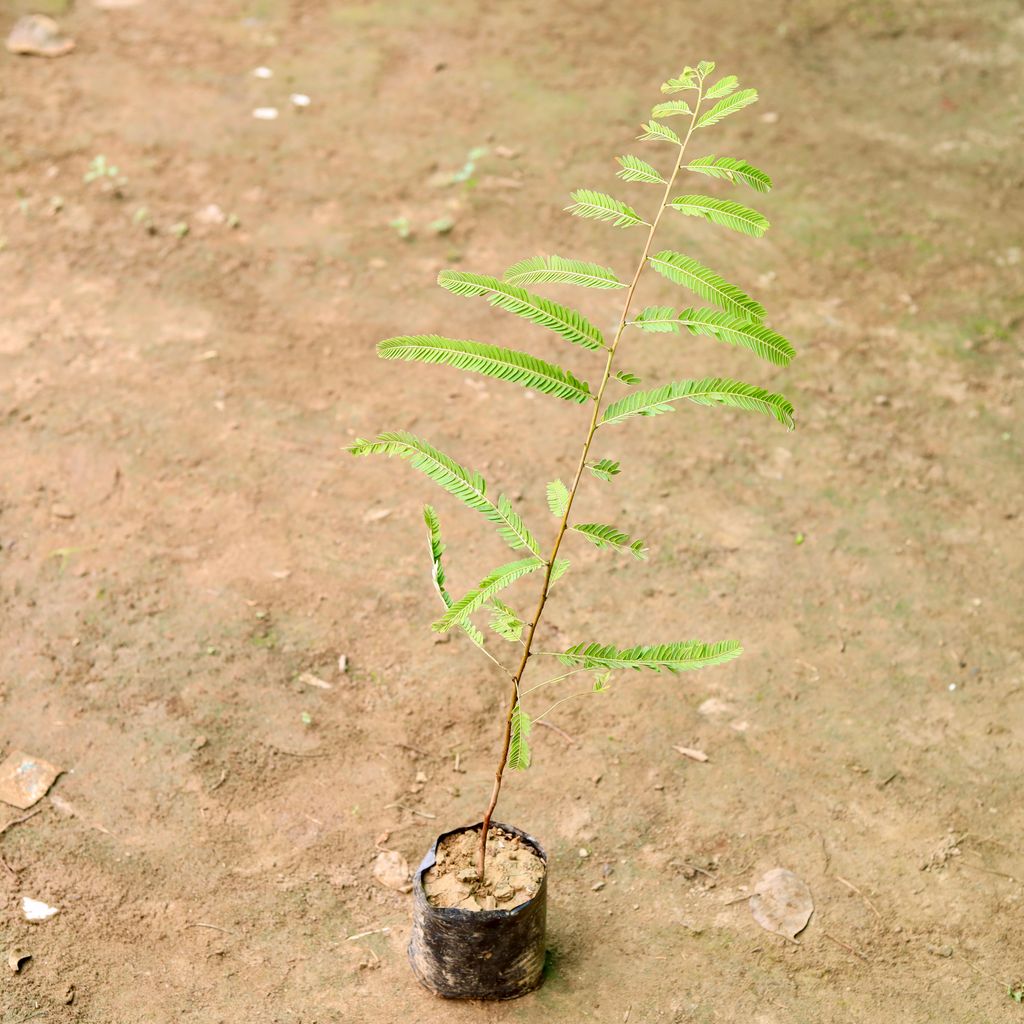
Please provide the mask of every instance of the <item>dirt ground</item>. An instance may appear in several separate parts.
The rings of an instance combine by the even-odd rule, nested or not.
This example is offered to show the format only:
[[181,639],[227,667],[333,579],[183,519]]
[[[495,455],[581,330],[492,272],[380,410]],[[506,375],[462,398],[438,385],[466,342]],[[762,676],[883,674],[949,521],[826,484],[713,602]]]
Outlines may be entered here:
[[[1024,979],[1024,748],[1022,390],[1022,10],[1012,0],[716,3],[233,2],[143,3],[122,8],[44,0],[79,45],[58,61],[0,55],[0,756],[21,747],[67,769],[35,816],[0,835],[0,1020],[60,1022],[438,1022],[1000,1022],[1024,1019],[1008,988]],[[550,965],[543,989],[511,1005],[442,1004],[416,986],[404,957],[410,898],[373,880],[378,847],[418,861],[438,832],[480,819],[498,741],[504,681],[461,637],[438,645],[420,504],[436,502],[448,535],[453,591],[507,557],[492,531],[406,466],[345,456],[342,445],[380,429],[412,428],[484,473],[547,536],[544,481],[570,472],[584,426],[580,408],[448,371],[379,363],[372,348],[384,336],[434,331],[519,345],[595,375],[587,352],[434,286],[442,266],[496,273],[520,257],[556,251],[630,270],[642,239],[561,214],[569,188],[589,185],[649,204],[652,193],[613,179],[617,152],[658,153],[632,141],[664,77],[705,56],[762,91],[760,105],[721,124],[701,145],[764,166],[778,187],[754,202],[775,225],[762,243],[678,219],[664,242],[702,256],[762,299],[801,357],[783,371],[704,339],[637,336],[625,362],[648,382],[718,372],[782,389],[799,408],[796,433],[755,417],[697,408],[622,426],[601,453],[624,463],[616,484],[586,483],[580,506],[649,540],[652,558],[639,565],[572,543],[573,570],[550,605],[541,644],[741,638],[747,653],[732,665],[680,677],[616,676],[608,693],[561,706],[534,736],[534,768],[510,780],[497,816],[537,835],[550,853]],[[761,930],[743,899],[759,874],[781,865],[809,884],[817,910],[796,945]],[[617,315],[614,295],[570,294],[602,325]],[[23,895],[61,908],[47,923],[23,920]],[[680,303],[682,293],[660,279],[646,282],[644,301]],[[33,955],[16,976],[3,962],[15,947]],[[100,154],[118,173],[82,180]],[[27,4],[0,3],[3,33]],[[483,146],[466,183],[444,185]],[[707,764],[680,757],[677,744],[707,751]]]

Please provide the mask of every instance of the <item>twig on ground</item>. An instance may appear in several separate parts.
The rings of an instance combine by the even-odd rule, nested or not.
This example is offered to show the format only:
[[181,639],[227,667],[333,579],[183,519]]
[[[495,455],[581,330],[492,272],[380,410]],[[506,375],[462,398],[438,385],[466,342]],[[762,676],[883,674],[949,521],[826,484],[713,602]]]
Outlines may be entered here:
[[216,791],[226,780],[228,776],[228,770],[225,768],[216,782],[210,787],[210,792]]
[[866,962],[870,962],[869,958],[864,954],[847,943],[825,931],[824,936],[835,943]]
[[347,941],[354,941],[371,935],[389,933],[392,926],[384,926],[379,928],[369,930],[353,935],[347,937]]
[[552,723],[542,720],[538,720],[535,724],[548,729],[554,732],[565,740],[571,745],[575,745],[576,741],[573,737],[557,726]]
[[300,758],[321,758],[329,756],[329,752],[311,752],[307,753],[288,750],[277,746],[273,744],[269,744],[270,748],[282,754]]
[[858,888],[852,883],[842,877],[837,875],[837,880],[858,895],[862,899],[880,921],[882,919],[882,915],[868,897]]
[[385,806],[385,809],[399,808],[400,809],[405,810],[415,815],[431,820],[435,820],[437,815],[421,811],[415,808],[399,803],[393,803]]
[[203,922],[186,922],[185,927],[199,927],[218,931],[227,934],[233,934],[231,931],[220,926],[214,924]]

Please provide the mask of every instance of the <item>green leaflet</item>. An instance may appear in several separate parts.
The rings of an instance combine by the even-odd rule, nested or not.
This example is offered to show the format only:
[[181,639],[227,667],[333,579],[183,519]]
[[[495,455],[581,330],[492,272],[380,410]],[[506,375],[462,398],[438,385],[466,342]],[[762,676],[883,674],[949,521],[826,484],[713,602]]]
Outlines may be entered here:
[[642,125],[644,133],[637,138],[644,141],[653,140],[662,140],[672,142],[678,145],[682,144],[680,137],[671,129],[652,119],[648,122]]
[[573,284],[577,286],[601,289],[610,289],[626,287],[624,283],[619,281],[611,269],[596,264],[555,255],[526,258],[507,269],[503,277],[509,284],[520,285],[540,283]]
[[618,475],[621,471],[619,462],[604,458],[592,464],[588,462],[587,467],[594,476],[607,482],[610,482],[613,476]]
[[736,76],[725,76],[709,87],[704,93],[704,97],[708,99],[719,98],[731,94],[738,86],[738,80]]
[[587,189],[578,189],[571,193],[573,203],[564,209],[578,217],[611,223],[615,227],[630,227],[648,223],[641,219],[633,208],[607,194]]
[[545,567],[546,563],[539,558],[532,557],[505,564],[494,570],[450,607],[443,616],[432,624],[432,630],[439,632],[446,632],[454,626],[463,622],[477,610],[492,599],[495,595],[522,577]]
[[788,365],[796,353],[788,340],[766,326],[713,309],[692,307],[676,312],[670,307],[648,307],[637,316],[632,324],[650,332],[677,332],[681,326],[687,328],[691,333],[709,336],[725,342],[746,348],[768,362],[782,366]]
[[572,526],[572,530],[582,535],[598,548],[609,548],[618,552],[628,551],[640,561],[647,557],[648,550],[642,540],[633,540],[625,533],[611,525],[596,523],[585,523]]
[[737,657],[743,652],[738,641],[725,641],[709,644],[693,641],[651,646],[641,646],[620,650],[611,645],[603,646],[596,643],[580,643],[558,656],[560,661],[567,666],[601,669],[646,669],[657,672],[664,670],[674,673],[691,670],[724,663]]
[[470,471],[424,440],[408,432],[383,432],[374,441],[358,439],[346,449],[354,455],[361,456],[376,454],[403,458],[473,510],[480,512],[489,521],[497,526],[499,534],[514,549],[526,548],[539,555],[539,545],[504,495],[500,495],[496,505],[486,495],[486,483],[480,474]]
[[632,325],[652,333],[678,333],[679,324],[674,307],[646,307],[632,320]]
[[518,642],[521,638],[524,624],[515,611],[496,597],[492,601],[492,611],[489,625],[492,630],[507,641]]
[[762,237],[769,227],[769,222],[762,214],[741,204],[704,195],[684,195],[669,201],[668,206],[686,215],[701,217],[711,222],[754,237]]
[[716,66],[715,62],[711,61],[700,61],[697,66],[696,71],[699,78],[703,79],[714,71]]
[[735,316],[760,322],[765,316],[765,308],[734,285],[728,283],[711,270],[690,257],[670,250],[664,250],[648,258],[652,268],[675,283],[683,285],[703,298]]
[[658,104],[651,110],[651,116],[656,119],[674,116],[687,115],[692,115],[693,112],[689,105],[686,101],[674,100]]
[[446,607],[450,607],[453,602],[445,587],[446,579],[442,561],[442,556],[446,548],[441,541],[439,519],[435,509],[429,505],[424,505],[423,514],[429,533],[429,540],[432,564],[432,577],[436,589]]
[[568,506],[569,496],[569,491],[561,480],[557,479],[547,484],[547,500],[550,511],[555,517],[560,518],[564,516]]
[[549,579],[549,586],[555,583],[566,574],[570,567],[570,561],[566,558],[557,558],[553,564]]
[[768,192],[772,186],[771,178],[763,171],[744,161],[729,157],[717,157],[712,154],[691,161],[685,165],[687,170],[734,183],[741,182],[761,193]]
[[616,158],[622,168],[615,173],[620,179],[629,182],[659,183],[664,184],[665,180],[653,166],[633,155],[627,154]]
[[[428,528],[430,548],[432,563],[432,573],[435,586],[442,601],[447,608],[452,605],[452,600],[445,587],[445,575],[442,562],[442,556],[445,550],[445,545],[441,542],[439,519],[435,510],[429,505],[424,505],[424,518]],[[484,644],[483,634],[470,621],[466,620],[459,624],[471,641],[478,647],[483,648]]]
[[640,383],[641,378],[627,371],[619,370],[613,374],[613,378],[628,386],[632,386]]
[[447,270],[439,273],[438,284],[457,295],[466,296],[486,296],[491,305],[506,310],[553,331],[572,343],[591,350],[604,348],[603,334],[579,312],[542,297],[536,296],[517,286],[490,276]]
[[720,100],[697,120],[695,127],[699,128],[714,125],[727,116],[740,110],[757,101],[759,95],[755,89],[745,89],[727,96]]
[[531,754],[528,741],[532,725],[531,719],[517,702],[512,714],[509,750],[507,762],[508,768],[514,770],[526,770],[531,764]]
[[532,390],[582,404],[592,399],[588,384],[579,380],[570,372],[526,353],[474,341],[445,338],[437,335],[398,336],[381,342],[377,346],[378,355],[384,359],[449,365],[465,371],[478,373],[496,379],[513,382]]
[[616,423],[634,416],[652,416],[674,411],[672,403],[683,399],[702,405],[722,405],[770,415],[791,430],[794,426],[792,405],[785,397],[742,382],[720,378],[706,378],[699,380],[685,380],[671,383],[649,391],[633,393],[607,407],[601,421],[601,425]]
[[661,91],[665,94],[672,94],[681,91],[690,90],[694,90],[698,88],[698,78],[696,69],[687,66],[676,78],[670,79],[661,85]]

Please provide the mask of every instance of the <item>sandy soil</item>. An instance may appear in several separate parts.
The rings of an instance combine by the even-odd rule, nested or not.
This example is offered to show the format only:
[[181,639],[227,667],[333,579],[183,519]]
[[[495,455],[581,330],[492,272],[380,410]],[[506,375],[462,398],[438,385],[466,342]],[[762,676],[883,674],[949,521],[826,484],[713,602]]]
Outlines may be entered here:
[[[26,948],[33,959],[0,983],[0,1020],[14,1022],[470,1022],[1002,1022],[1022,1019],[1006,988],[1023,976],[1021,734],[1024,718],[1021,372],[1021,8],[1014,2],[784,2],[564,3],[155,2],[119,9],[43,0],[79,45],[53,62],[0,54],[0,627],[0,755],[17,746],[67,769],[38,815],[0,836],[0,952]],[[664,76],[705,55],[762,91],[762,103],[719,127],[710,146],[766,167],[778,188],[756,203],[775,224],[763,243],[678,223],[674,237],[760,296],[802,357],[782,372],[708,342],[638,339],[628,362],[645,379],[727,373],[784,389],[801,413],[793,435],[752,417],[702,410],[623,426],[608,454],[625,466],[615,486],[588,485],[586,507],[649,540],[651,560],[636,566],[575,544],[573,573],[548,615],[543,643],[740,637],[748,653],[733,665],[681,678],[617,678],[608,693],[562,706],[534,736],[534,768],[509,784],[498,815],[538,836],[550,855],[550,964],[544,988],[513,1005],[441,1005],[421,991],[404,961],[409,897],[374,883],[370,868],[380,846],[417,863],[437,832],[481,819],[506,687],[462,638],[436,645],[420,503],[435,499],[447,526],[453,591],[504,558],[502,543],[407,467],[342,455],[353,435],[411,427],[482,471],[543,528],[545,479],[567,472],[581,436],[579,409],[459,375],[378,363],[372,345],[390,334],[435,330],[520,344],[584,370],[586,355],[432,284],[443,265],[494,273],[523,256],[552,250],[628,267],[630,237],[560,213],[570,187],[607,188]],[[788,867],[809,884],[817,910],[796,945],[761,930],[741,897],[772,866]],[[23,895],[60,907],[53,920],[30,926],[20,915]],[[436,184],[483,146],[471,187]],[[613,318],[613,298],[574,294],[601,323]],[[101,153],[119,173],[86,183],[82,177]],[[648,301],[679,301],[671,285],[653,281]],[[0,3],[3,31],[28,5]],[[681,757],[674,745],[707,751],[707,764]]]

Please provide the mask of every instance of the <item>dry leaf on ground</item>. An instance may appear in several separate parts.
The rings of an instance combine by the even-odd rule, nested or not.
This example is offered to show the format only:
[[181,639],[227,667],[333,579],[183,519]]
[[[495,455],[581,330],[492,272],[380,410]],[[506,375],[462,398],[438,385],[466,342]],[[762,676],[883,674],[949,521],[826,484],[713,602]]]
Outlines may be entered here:
[[754,919],[764,929],[792,939],[805,928],[814,910],[813,900],[809,889],[802,879],[786,869],[774,868],[765,873],[757,882],[749,904]]
[[403,892],[411,892],[410,870],[406,859],[396,851],[383,851],[375,858],[373,866],[373,875],[376,880],[387,887]]

